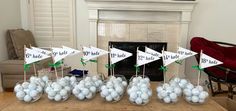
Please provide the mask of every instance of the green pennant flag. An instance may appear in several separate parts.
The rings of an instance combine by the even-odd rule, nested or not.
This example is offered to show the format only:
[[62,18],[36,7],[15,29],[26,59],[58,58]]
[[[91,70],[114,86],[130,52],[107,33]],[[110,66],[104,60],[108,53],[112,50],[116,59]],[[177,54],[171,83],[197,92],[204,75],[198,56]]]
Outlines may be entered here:
[[203,71],[205,69],[201,69],[197,64],[196,66],[192,66],[192,68],[196,70]]
[[24,64],[24,71],[28,71],[30,68],[30,64]]
[[136,63],[134,66],[135,67],[135,71],[140,72],[140,69],[137,65]]
[[47,64],[51,67],[56,67],[56,68],[61,66],[62,63],[63,65],[63,61],[62,60],[55,63],[56,64],[51,63]]
[[162,67],[158,69],[162,71],[165,72],[169,69],[165,66],[160,66]]
[[110,64],[112,65],[107,64],[104,66],[108,69],[114,69],[115,65],[116,64]]
[[178,60],[174,62],[178,64],[181,65],[182,65],[183,60]]

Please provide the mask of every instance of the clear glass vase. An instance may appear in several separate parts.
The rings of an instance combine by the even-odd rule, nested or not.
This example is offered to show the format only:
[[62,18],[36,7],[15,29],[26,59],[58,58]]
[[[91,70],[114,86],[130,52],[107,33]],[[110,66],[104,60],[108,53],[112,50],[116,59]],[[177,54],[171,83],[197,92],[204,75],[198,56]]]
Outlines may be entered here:
[[107,80],[106,80],[104,84],[101,88],[101,90],[100,94],[103,99],[108,102],[117,102],[121,100],[123,96],[127,86],[127,82],[126,78],[122,75],[116,75],[114,76],[109,76]]
[[127,93],[129,97],[129,101],[134,104],[137,105],[144,105],[148,104],[151,98],[152,94],[152,89],[150,87],[150,79],[146,76],[142,77],[144,76],[134,76],[132,77],[131,77],[129,85],[127,89]]
[[27,103],[32,103],[38,101],[41,97],[43,93],[43,88],[40,84],[32,83],[28,82],[30,81],[19,81],[21,82],[17,82],[14,88],[14,91],[16,95],[16,98],[21,101]]
[[68,81],[64,78],[59,78],[61,79],[51,81],[49,82],[48,83],[46,88],[45,91],[49,100],[53,101],[60,102],[68,100],[68,98],[69,98],[71,94],[71,90],[72,88],[69,82],[70,81]]
[[186,101],[191,104],[196,104],[194,105],[202,104],[206,103],[208,101],[209,95],[207,87],[204,87],[200,85],[192,87],[194,86],[190,83],[191,84],[187,84],[189,85],[183,90],[183,95],[185,96],[183,96],[185,100]]

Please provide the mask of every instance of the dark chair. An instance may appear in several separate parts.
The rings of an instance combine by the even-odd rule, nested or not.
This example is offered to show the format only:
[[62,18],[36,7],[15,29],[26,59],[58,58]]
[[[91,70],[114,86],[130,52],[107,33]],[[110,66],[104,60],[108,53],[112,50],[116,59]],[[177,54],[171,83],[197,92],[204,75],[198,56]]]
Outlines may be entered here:
[[[232,99],[235,93],[233,90],[236,85],[236,45],[222,42],[210,41],[206,39],[199,37],[194,37],[191,41],[191,50],[200,53],[201,50],[206,54],[223,62],[223,64],[221,65],[216,66],[204,69],[204,72],[208,74],[210,88],[212,93],[212,97],[213,96],[217,95],[215,94],[228,93],[228,97]],[[216,91],[214,90],[212,85],[212,81],[216,82],[218,87],[218,88]],[[228,88],[228,90],[222,90],[221,85],[221,84],[225,84]],[[196,57],[197,61],[199,61],[199,53]]]

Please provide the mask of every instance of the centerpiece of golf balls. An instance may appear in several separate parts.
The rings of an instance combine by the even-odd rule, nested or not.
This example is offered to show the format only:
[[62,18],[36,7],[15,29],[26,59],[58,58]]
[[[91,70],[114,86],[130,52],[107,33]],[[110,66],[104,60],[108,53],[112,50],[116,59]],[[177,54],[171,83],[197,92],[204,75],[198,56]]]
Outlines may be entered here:
[[47,94],[49,100],[55,101],[59,102],[57,101],[66,101],[69,97],[71,93],[71,86],[69,81],[67,80],[65,79],[67,78],[61,78],[55,81],[49,82],[45,90],[45,91]]
[[136,77],[132,77],[130,81],[130,83],[127,89],[127,92],[129,96],[129,101],[134,104],[139,105],[144,105],[148,103],[152,95],[152,91],[150,87],[150,79],[148,77],[144,77],[144,78],[140,76]]
[[82,101],[83,100],[91,100],[95,95],[97,90],[96,85],[95,85],[93,80],[92,77],[86,76],[88,77],[86,77],[83,79],[76,85],[75,86],[72,91],[72,92],[77,99]]
[[101,87],[101,91],[100,94],[102,98],[108,102],[118,102],[123,97],[125,90],[125,89],[127,86],[127,82],[124,76],[120,75],[116,75],[114,76],[110,76],[106,82],[106,84]]
[[14,91],[16,94],[16,98],[19,100],[27,103],[34,102],[40,99],[42,95],[43,89],[43,87],[39,84],[35,83],[37,82],[23,81],[25,82],[19,82],[15,85],[14,90]]
[[194,84],[188,83],[186,87],[183,91],[184,97],[187,102],[195,104],[202,104],[206,102],[209,95],[207,91],[205,91],[203,87],[199,85],[197,86],[192,85]]
[[180,87],[176,85],[174,86],[167,83],[163,83],[165,84],[161,84],[159,87],[158,85],[156,89],[157,93],[157,97],[161,102],[168,103],[176,103],[178,101],[178,97],[180,97],[182,93],[181,89]]

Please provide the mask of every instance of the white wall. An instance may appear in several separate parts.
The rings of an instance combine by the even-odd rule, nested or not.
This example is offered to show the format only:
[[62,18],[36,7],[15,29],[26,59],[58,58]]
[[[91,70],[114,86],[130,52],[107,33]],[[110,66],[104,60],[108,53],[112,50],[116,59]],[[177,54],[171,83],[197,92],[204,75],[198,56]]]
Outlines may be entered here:
[[[5,38],[6,30],[9,29],[20,28],[21,24],[20,13],[20,0],[0,0],[0,61],[5,60],[9,57],[7,55],[6,42]],[[0,90],[1,92],[1,88],[0,86]]]
[[[189,38],[189,42],[193,36],[198,36],[204,37],[210,40],[227,42],[236,44],[236,6],[235,8],[236,1],[234,0],[198,0],[198,4],[196,6],[192,16],[192,23],[190,24],[189,31],[190,29]],[[196,80],[197,76],[196,72],[190,68],[192,65],[196,65],[197,63],[194,57],[193,57],[189,59],[187,59],[186,70],[187,77],[193,80]],[[203,74],[203,78],[205,78],[205,74]],[[189,44],[188,42],[188,46],[189,48]]]

